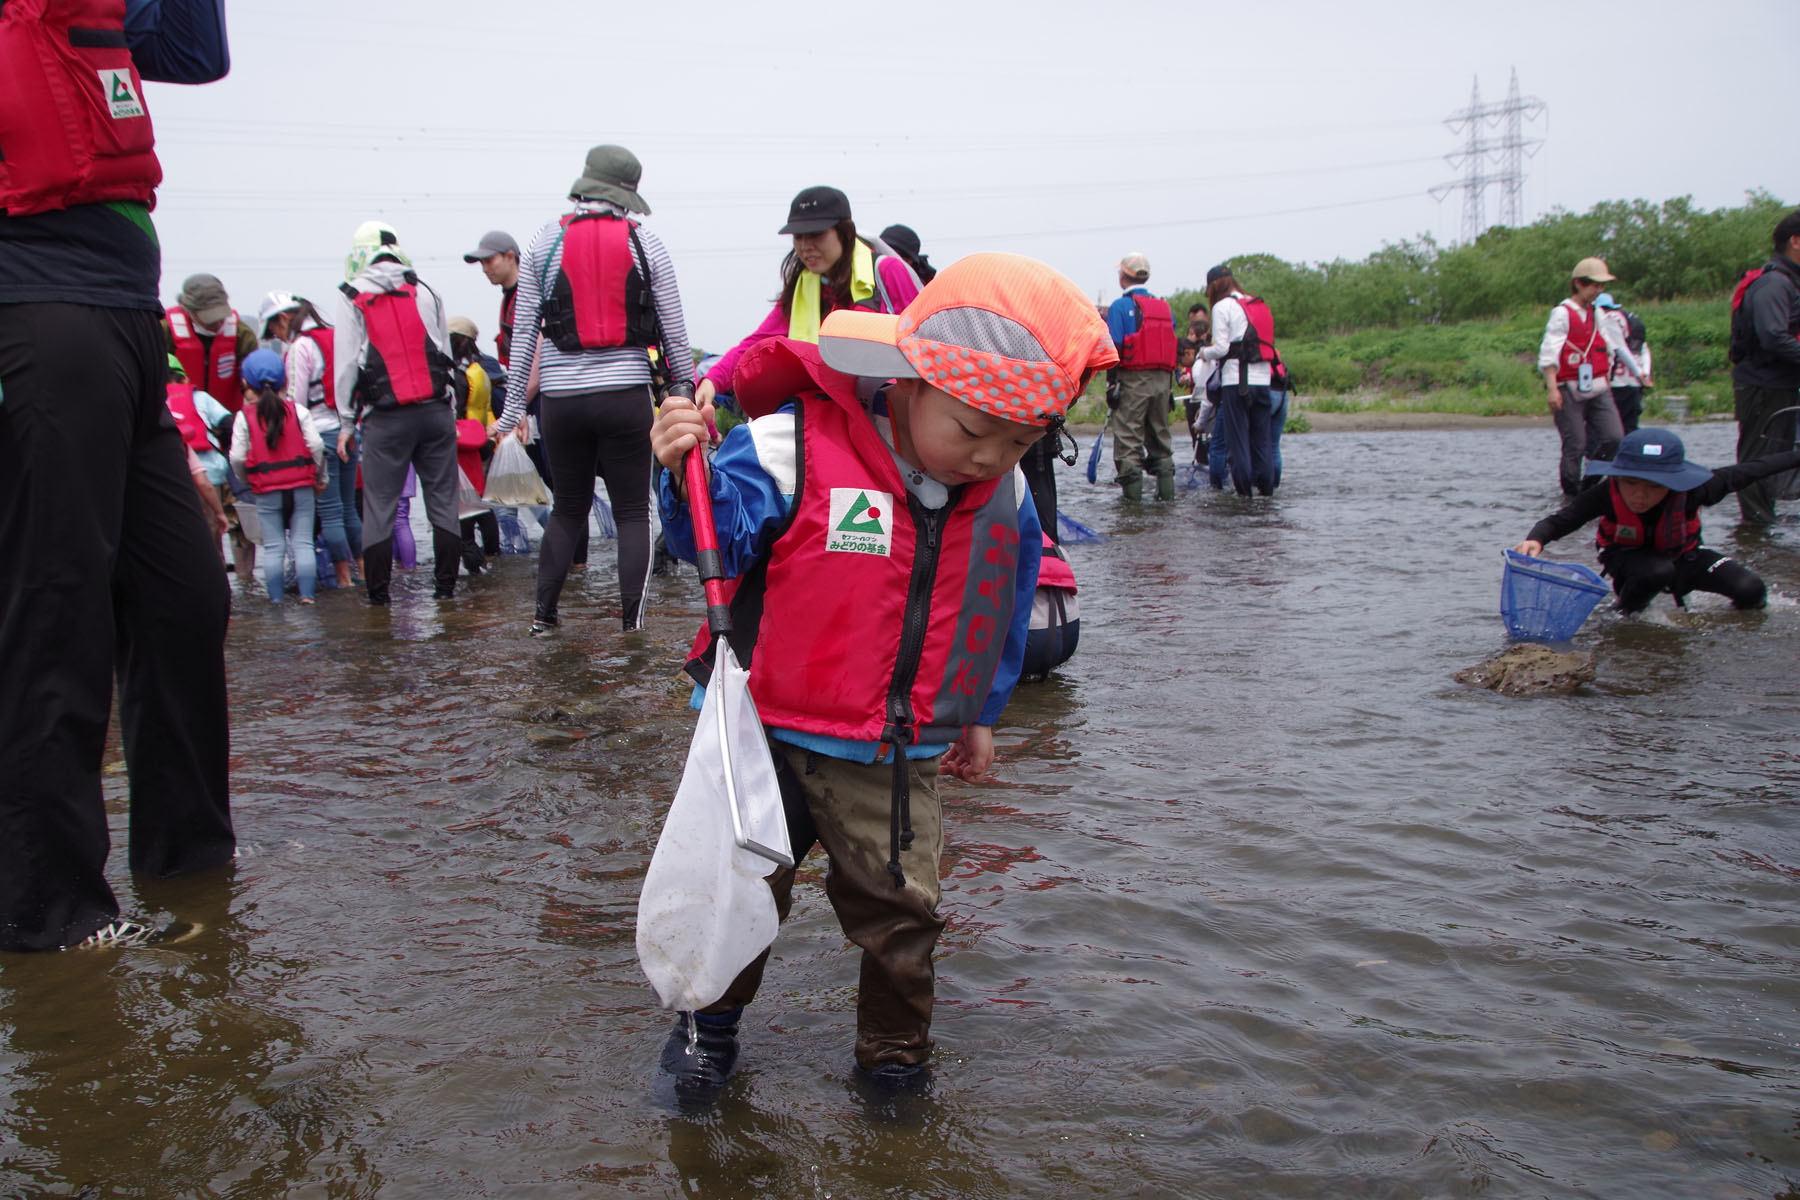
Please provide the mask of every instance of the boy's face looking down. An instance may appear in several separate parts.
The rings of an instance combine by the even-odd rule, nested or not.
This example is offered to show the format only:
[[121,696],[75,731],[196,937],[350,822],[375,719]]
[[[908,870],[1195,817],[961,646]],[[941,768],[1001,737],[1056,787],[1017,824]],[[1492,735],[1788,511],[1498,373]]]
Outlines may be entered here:
[[1635,514],[1642,514],[1653,508],[1667,496],[1670,489],[1663,485],[1644,480],[1620,475],[1617,479],[1620,493],[1627,507]]
[[1043,435],[1043,428],[1009,421],[964,404],[953,396],[918,379],[902,379],[891,384],[887,394],[894,425],[896,448],[902,457],[940,483],[953,486],[998,478],[1015,469],[1025,452]]

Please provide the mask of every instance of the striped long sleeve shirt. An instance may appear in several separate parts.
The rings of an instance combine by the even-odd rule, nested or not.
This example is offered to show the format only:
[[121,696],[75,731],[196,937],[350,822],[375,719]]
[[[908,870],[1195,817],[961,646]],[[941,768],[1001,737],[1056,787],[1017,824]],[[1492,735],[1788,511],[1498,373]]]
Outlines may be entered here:
[[[566,352],[542,337],[540,316],[544,290],[553,283],[561,263],[560,218],[542,226],[521,257],[516,295],[515,324],[511,356],[515,378],[527,379],[534,353],[539,356],[538,389],[548,397],[650,384],[649,359],[644,348],[621,346]],[[640,271],[647,276],[662,329],[662,350],[675,381],[687,381],[692,375],[692,361],[676,275],[666,248],[654,232],[640,225],[637,231],[643,255],[635,245],[631,251]],[[523,417],[528,399],[525,385],[510,389],[503,415],[493,429],[498,436],[510,432]],[[625,217],[625,209],[603,201],[580,201],[576,211],[604,210]]]

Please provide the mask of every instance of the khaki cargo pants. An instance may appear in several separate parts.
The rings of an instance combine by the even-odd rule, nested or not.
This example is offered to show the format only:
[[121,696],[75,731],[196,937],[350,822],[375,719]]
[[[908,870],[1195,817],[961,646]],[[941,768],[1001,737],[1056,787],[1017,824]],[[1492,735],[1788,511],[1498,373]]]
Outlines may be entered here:
[[[770,746],[782,790],[794,857],[798,864],[816,843],[830,856],[825,891],[846,936],[862,950],[857,1012],[856,1065],[868,1070],[886,1062],[917,1064],[928,1059],[935,979],[932,953],[945,922],[935,913],[940,898],[939,869],[943,845],[936,758],[909,762],[912,845],[899,856],[906,884],[897,888],[888,869],[893,768],[889,763],[860,764],[832,758],[772,740]],[[768,956],[767,950],[744,970],[710,1011],[725,1011],[749,1003],[759,988]],[[790,912],[795,869],[781,867],[767,877],[782,921]]]
[[1173,475],[1175,466],[1169,424],[1173,374],[1166,370],[1125,370],[1120,373],[1120,402],[1110,415],[1109,425],[1114,444],[1114,458],[1117,480],[1121,482],[1142,472],[1154,476]]

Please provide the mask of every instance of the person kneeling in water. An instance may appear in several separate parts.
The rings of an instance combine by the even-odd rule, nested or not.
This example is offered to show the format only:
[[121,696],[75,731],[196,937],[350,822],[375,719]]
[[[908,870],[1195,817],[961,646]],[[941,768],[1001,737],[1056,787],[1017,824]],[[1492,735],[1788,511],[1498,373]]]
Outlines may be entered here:
[[1536,557],[1545,545],[1598,518],[1598,557],[1604,573],[1612,579],[1619,609],[1630,614],[1644,610],[1659,592],[1671,591],[1679,605],[1690,591],[1702,590],[1727,596],[1738,609],[1757,609],[1766,603],[1766,586],[1754,572],[1713,550],[1702,547],[1699,510],[1767,476],[1800,467],[1800,451],[1777,454],[1713,470],[1686,460],[1682,439],[1665,428],[1641,428],[1623,438],[1612,461],[1589,461],[1588,473],[1611,477],[1580,492],[1567,506],[1537,522],[1515,551]]

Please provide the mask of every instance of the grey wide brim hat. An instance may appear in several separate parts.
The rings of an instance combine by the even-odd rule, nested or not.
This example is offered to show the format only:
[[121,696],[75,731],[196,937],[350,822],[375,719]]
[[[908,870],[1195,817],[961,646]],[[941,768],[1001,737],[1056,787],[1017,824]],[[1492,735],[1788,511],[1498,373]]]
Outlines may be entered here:
[[633,153],[621,146],[607,144],[593,147],[587,154],[583,174],[571,185],[570,197],[582,199],[611,201],[635,213],[647,215],[652,211],[636,190],[641,179],[641,164]]
[[1686,491],[1705,483],[1714,473],[1701,465],[1686,460],[1684,446],[1679,436],[1666,429],[1645,426],[1629,434],[1620,442],[1612,461],[1588,461],[1586,470],[1589,474],[1617,476],[1642,480],[1662,485],[1674,491]]

